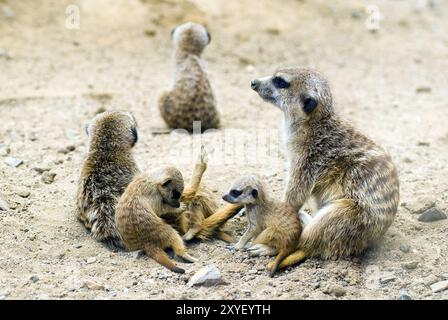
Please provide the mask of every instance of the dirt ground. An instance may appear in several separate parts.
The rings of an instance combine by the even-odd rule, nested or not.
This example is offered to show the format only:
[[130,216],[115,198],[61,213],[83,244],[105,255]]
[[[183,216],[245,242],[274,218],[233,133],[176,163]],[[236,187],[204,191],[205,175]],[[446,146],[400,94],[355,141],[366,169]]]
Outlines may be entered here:
[[[432,205],[447,213],[448,205],[448,3],[444,1],[283,0],[279,1],[198,0],[194,1],[118,0],[72,1],[40,0],[0,0],[0,196],[10,209],[0,211],[0,299],[385,299],[398,299],[402,290],[414,299],[448,299],[448,290],[433,292],[430,285],[448,279],[448,220],[420,222],[416,213]],[[281,66],[310,66],[326,74],[332,85],[338,111],[364,132],[389,150],[399,170],[401,182],[401,202],[396,219],[383,241],[360,257],[335,261],[311,259],[270,279],[265,270],[268,258],[249,258],[245,252],[232,253],[222,241],[191,244],[188,249],[200,262],[184,265],[185,275],[173,274],[146,257],[133,252],[113,252],[92,240],[74,217],[74,198],[86,140],[84,125],[99,109],[121,109],[133,112],[139,123],[140,140],[134,150],[137,161],[145,171],[165,162],[175,163],[188,178],[192,167],[191,146],[198,143],[199,135],[184,137],[152,134],[164,126],[157,109],[157,100],[162,90],[168,87],[172,75],[170,29],[187,20],[205,22],[213,39],[204,53],[211,81],[219,101],[223,127],[220,131],[203,135],[203,143],[216,147],[216,153],[204,180],[220,198],[233,179],[243,172],[263,174],[276,198],[282,195],[285,164],[281,147],[280,112],[260,99],[249,87],[250,79],[268,75]],[[226,283],[215,287],[190,288],[185,283],[201,266],[216,264]],[[75,3],[80,9],[80,29],[66,28],[66,6]],[[248,157],[255,136],[268,136],[269,152],[260,151],[257,157]],[[228,226],[236,237],[243,232],[246,217],[237,217]],[[11,157],[24,161],[18,168],[7,164]],[[375,20],[376,8],[380,13],[380,21]]]

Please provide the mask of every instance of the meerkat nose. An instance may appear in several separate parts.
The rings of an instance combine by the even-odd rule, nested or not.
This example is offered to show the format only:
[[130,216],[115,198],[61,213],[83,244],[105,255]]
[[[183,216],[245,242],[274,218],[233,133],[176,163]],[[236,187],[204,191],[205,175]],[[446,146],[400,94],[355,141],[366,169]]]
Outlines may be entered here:
[[251,88],[256,91],[258,88],[260,84],[260,81],[258,80],[252,80],[251,83]]

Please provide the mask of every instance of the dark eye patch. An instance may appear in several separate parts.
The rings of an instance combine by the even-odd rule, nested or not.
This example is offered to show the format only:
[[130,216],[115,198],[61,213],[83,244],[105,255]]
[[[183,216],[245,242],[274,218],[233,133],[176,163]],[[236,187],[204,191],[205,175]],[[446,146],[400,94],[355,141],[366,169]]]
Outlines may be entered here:
[[181,196],[181,193],[175,189],[174,191],[173,189],[172,195],[173,199],[174,199],[178,200]]
[[280,77],[274,77],[272,80],[274,87],[280,89],[284,89],[289,87],[290,85],[291,84],[284,79]]
[[136,144],[138,140],[138,133],[136,128],[134,126],[131,130],[132,134],[134,139],[133,144]]
[[230,191],[230,195],[235,198],[239,197],[242,193],[242,191],[233,189]]
[[304,107],[303,106],[305,113],[309,114],[310,113],[317,107],[318,103],[316,99],[309,97],[303,97],[302,99]]
[[253,189],[251,193],[254,199],[256,199],[258,196],[258,191],[255,189]]

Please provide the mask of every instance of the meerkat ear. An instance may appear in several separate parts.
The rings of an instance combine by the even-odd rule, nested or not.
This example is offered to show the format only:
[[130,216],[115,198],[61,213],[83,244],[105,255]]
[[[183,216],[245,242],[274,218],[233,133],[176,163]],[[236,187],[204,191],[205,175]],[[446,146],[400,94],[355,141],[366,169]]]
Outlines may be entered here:
[[89,124],[88,122],[85,126],[85,131],[88,137],[89,135]]
[[173,181],[171,179],[168,179],[162,183],[163,188],[164,187],[166,187]]
[[137,143],[138,139],[138,132],[136,127],[132,127],[134,128],[131,128],[132,135],[134,140],[133,141],[133,145],[135,145]]
[[251,193],[254,199],[256,199],[258,196],[258,191],[255,189],[253,189]]
[[171,37],[173,37],[175,31],[177,27],[177,26],[173,28],[172,27],[171,33]]
[[318,102],[315,98],[309,97],[302,97],[303,108],[305,113],[309,114],[310,113],[317,107],[318,103]]
[[211,41],[211,35],[207,29],[206,31],[208,38],[208,45]]

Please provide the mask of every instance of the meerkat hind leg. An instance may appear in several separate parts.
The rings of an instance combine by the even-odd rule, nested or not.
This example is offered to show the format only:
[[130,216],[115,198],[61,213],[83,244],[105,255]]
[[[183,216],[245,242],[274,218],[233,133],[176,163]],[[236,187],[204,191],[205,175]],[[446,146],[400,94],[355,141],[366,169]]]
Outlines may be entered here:
[[176,273],[185,273],[185,270],[181,268],[176,266],[174,262],[170,259],[166,252],[160,248],[159,248],[149,244],[144,246],[144,250],[147,255],[160,264],[170,270]]
[[246,249],[249,251],[249,255],[252,256],[272,256],[277,254],[279,252],[276,249],[263,244],[256,244]]

